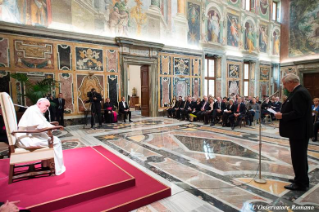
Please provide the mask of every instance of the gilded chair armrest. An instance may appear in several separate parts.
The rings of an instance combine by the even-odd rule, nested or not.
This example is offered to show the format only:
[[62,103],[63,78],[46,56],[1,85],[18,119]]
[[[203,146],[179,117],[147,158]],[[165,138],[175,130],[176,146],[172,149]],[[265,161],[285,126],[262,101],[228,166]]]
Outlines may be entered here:
[[49,123],[55,126],[58,126],[59,124],[59,122],[57,121],[52,121],[54,122],[51,122]]
[[39,133],[53,130],[60,129],[58,130],[63,130],[63,126],[59,126],[61,125],[57,126],[45,128],[34,130],[17,130],[12,132],[11,134],[13,134],[13,135],[17,133]]

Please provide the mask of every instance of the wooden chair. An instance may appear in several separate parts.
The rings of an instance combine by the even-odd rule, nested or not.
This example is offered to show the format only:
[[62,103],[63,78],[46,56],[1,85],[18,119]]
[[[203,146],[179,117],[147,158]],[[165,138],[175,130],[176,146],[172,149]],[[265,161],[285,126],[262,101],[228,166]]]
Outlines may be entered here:
[[[0,99],[6,131],[9,143],[10,153],[9,185],[14,180],[24,178],[32,177],[38,175],[48,174],[50,175],[55,173],[54,155],[53,144],[53,139],[52,130],[59,129],[63,129],[63,126],[56,126],[48,128],[33,130],[18,130],[17,119],[15,109],[11,98],[6,92],[0,92]],[[17,147],[16,144],[17,140],[16,135],[18,133],[40,133],[45,132],[49,135],[48,143],[48,147],[34,149],[28,149]],[[48,161],[50,166],[50,170],[42,171],[44,170],[35,168],[35,164],[40,164],[38,163],[33,163],[36,161]],[[30,167],[26,171],[22,171],[19,169],[19,171],[15,172],[16,168],[20,168],[23,167]],[[55,122],[54,125],[59,123]],[[24,165],[17,165],[22,164]]]

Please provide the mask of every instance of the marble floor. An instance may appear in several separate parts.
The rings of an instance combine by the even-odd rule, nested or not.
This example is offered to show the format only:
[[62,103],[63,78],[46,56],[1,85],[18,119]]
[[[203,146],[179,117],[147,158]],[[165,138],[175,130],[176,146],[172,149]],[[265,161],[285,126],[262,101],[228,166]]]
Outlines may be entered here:
[[219,125],[212,127],[195,122],[191,123],[163,117],[152,118],[142,117],[137,114],[132,117],[134,123],[104,124],[102,129],[83,129],[83,125],[67,126],[64,131],[55,133],[63,142],[63,149],[101,145],[172,188],[172,196],[162,200],[135,210],[137,212],[189,211],[195,212],[227,211],[227,212],[238,211],[250,212],[255,211],[319,211],[319,144],[310,142],[308,151],[309,163],[310,189],[306,192],[295,192],[284,189],[285,185],[289,184],[287,180],[294,176],[291,164],[289,145],[288,140],[279,136],[276,122],[268,125],[262,125],[262,155],[261,159],[262,177],[267,180],[267,184],[258,184],[253,179],[259,177],[258,167],[259,149],[258,126],[235,128],[234,132],[229,128],[223,128]]

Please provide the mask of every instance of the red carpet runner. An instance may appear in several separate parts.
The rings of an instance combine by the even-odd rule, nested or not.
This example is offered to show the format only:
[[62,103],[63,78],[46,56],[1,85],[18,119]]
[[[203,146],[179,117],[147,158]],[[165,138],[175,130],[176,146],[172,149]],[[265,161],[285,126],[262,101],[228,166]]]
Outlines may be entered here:
[[169,188],[125,161],[115,155],[101,146],[96,147],[88,147],[69,150],[64,151],[64,159],[67,171],[60,176],[48,177],[26,180],[9,185],[8,181],[9,159],[0,160],[0,201],[11,200],[21,200],[20,206],[31,209],[32,212],[41,211],[129,211],[169,196],[171,192]]

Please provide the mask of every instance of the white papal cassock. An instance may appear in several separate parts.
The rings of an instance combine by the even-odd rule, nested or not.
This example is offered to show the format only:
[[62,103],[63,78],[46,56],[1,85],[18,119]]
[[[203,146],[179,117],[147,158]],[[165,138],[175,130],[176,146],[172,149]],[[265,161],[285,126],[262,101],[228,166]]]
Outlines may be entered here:
[[[54,127],[46,119],[36,104],[28,108],[25,112],[20,121],[18,125],[20,130],[24,128],[24,127],[28,127],[37,126],[37,129],[40,129],[48,127]],[[35,148],[48,147],[48,142],[49,136],[45,132],[41,133],[35,133],[31,134],[21,133],[16,134],[18,140],[17,145],[23,148]],[[61,141],[54,135],[54,156],[56,176],[62,174],[66,169],[64,165]]]

